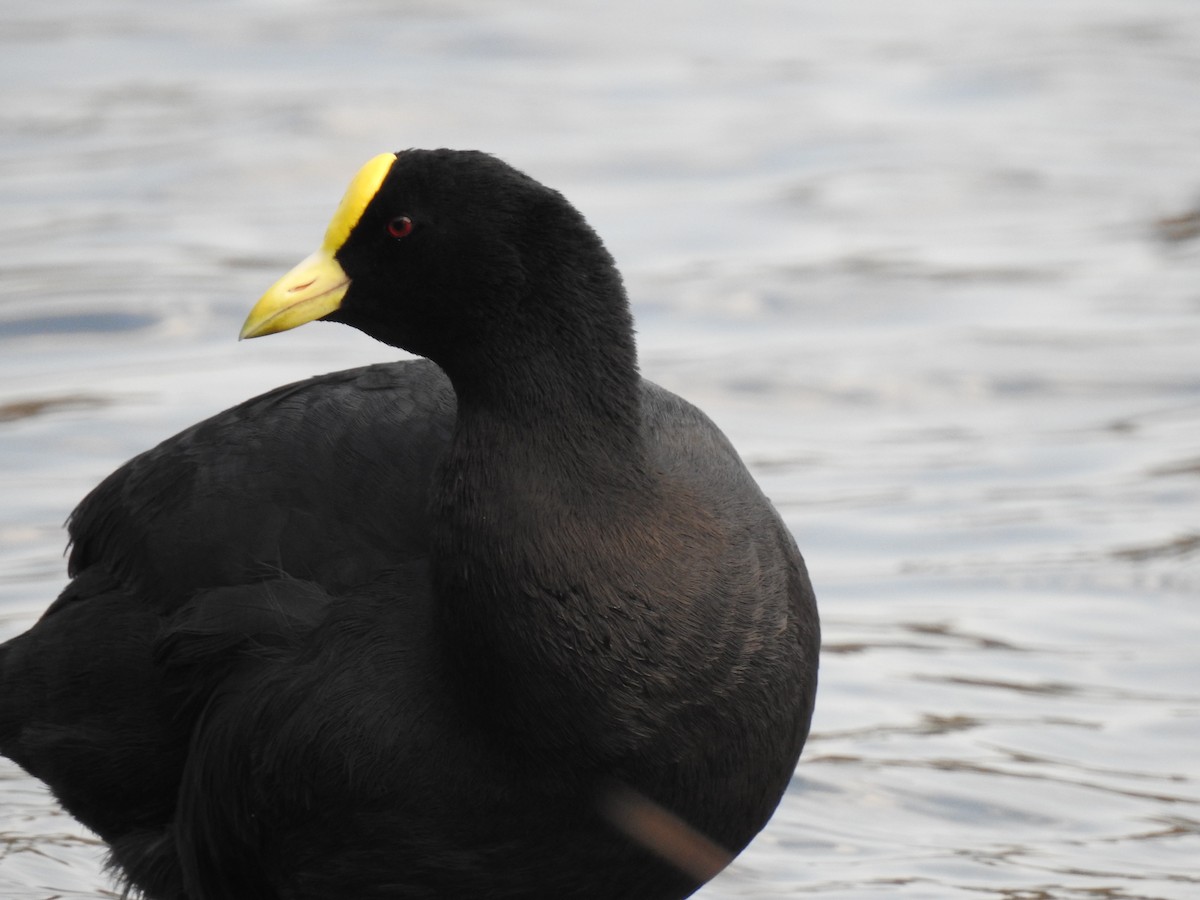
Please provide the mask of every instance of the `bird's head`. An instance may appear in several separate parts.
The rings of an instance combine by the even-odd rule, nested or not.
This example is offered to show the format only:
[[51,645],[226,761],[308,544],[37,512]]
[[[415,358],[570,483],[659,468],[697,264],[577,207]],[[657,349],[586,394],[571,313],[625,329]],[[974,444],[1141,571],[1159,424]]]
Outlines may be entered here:
[[617,320],[618,330],[629,326],[623,289],[610,256],[583,217],[560,195],[492,156],[475,151],[409,150],[375,156],[358,171],[332,218],[319,249],[276,282],[256,304],[243,326],[241,338],[260,337],[316,320],[346,323],[381,341],[429,357],[451,371],[498,349],[509,355],[532,354],[559,341],[586,342],[598,321]]

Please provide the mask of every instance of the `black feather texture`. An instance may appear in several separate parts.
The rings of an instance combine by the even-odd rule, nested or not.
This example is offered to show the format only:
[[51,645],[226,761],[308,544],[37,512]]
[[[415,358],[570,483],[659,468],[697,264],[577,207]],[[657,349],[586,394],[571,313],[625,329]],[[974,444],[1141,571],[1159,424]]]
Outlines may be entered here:
[[[629,306],[613,261],[585,220],[558,194],[483,153],[404,150],[337,255],[352,285],[332,319],[429,358],[331,374],[277,389],[198,424],[120,467],[82,502],[69,519],[71,583],[32,630],[0,647],[0,750],[49,785],[65,808],[109,842],[113,864],[133,891],[164,900],[282,900],[286,898],[685,898],[762,828],[783,794],[807,734],[815,697],[819,626],[808,576],[793,540],[721,432],[695,407],[638,376]],[[415,224],[403,242],[388,237],[385,223],[402,214]]]

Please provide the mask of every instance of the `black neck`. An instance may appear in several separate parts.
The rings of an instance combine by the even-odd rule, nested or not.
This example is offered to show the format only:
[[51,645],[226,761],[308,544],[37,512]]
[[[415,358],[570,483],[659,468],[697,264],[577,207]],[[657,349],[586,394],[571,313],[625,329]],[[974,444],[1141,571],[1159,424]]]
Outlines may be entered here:
[[[476,687],[466,699],[480,718],[504,711],[503,725],[525,749],[551,753],[571,746],[621,744],[627,736],[589,733],[595,724],[612,720],[610,714],[582,706],[599,702],[588,691],[614,663],[605,656],[606,618],[636,594],[644,574],[629,554],[646,543],[643,524],[656,502],[657,487],[647,464],[641,424],[640,388],[629,317],[622,295],[603,297],[607,313],[583,316],[584,323],[562,324],[556,334],[499,334],[494,359],[476,347],[469,364],[443,364],[455,387],[459,416],[435,497],[432,565],[439,596],[440,627],[460,669]],[[579,719],[544,720],[545,709],[577,709]],[[578,646],[579,634],[600,635],[595,645]]]
[[496,296],[468,342],[452,345],[438,361],[449,377],[457,394],[460,439],[476,435],[506,437],[548,454],[544,464],[551,464],[554,456],[566,455],[575,460],[611,461],[624,470],[641,466],[640,387],[632,320],[621,279],[609,255],[589,228],[559,223],[552,242],[537,232],[527,236],[524,271],[541,273],[536,278],[511,285],[509,294]]

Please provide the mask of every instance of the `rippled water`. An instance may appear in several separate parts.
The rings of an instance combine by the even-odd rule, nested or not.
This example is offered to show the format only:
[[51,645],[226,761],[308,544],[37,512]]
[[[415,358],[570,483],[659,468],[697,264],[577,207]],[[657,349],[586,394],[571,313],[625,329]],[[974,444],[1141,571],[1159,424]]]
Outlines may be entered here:
[[[1200,10],[1194,0],[1063,0],[643,2],[180,2],[173,5],[94,0],[35,5],[2,0],[0,25],[0,633],[23,629],[63,584],[61,521],[86,490],[119,462],[192,421],[285,380],[393,355],[347,329],[315,327],[249,345],[232,341],[248,304],[317,240],[346,180],[361,162],[383,149],[440,145],[487,148],[567,193],[604,233],[632,288],[646,374],[698,402],[729,432],[797,534],[819,590],[827,637],[815,732],[782,809],[758,841],[700,897],[1190,898],[1200,896]],[[102,850],[32,781],[7,763],[0,770],[0,896],[38,898],[103,895]]]

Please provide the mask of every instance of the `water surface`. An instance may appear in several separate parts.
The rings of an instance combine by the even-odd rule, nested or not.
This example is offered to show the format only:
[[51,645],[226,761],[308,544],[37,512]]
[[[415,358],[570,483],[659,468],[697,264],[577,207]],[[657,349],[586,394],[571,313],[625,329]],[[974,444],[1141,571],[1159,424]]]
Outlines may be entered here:
[[[0,2],[0,634],[22,630],[63,585],[61,523],[76,501],[113,466],[195,420],[287,380],[395,355],[349,330],[325,325],[239,346],[232,337],[263,287],[311,249],[352,171],[380,150],[439,145],[488,149],[567,193],[605,236],[630,283],[646,375],[700,403],[731,436],[797,535],[819,590],[826,638],[815,732],[780,811],[753,847],[699,897],[1192,898],[1200,893],[1200,239],[1200,10],[1192,0],[1009,2],[632,2],[183,2],[150,8],[132,0],[73,0],[41,5]],[[0,766],[0,897],[103,896],[102,848],[17,768]]]

